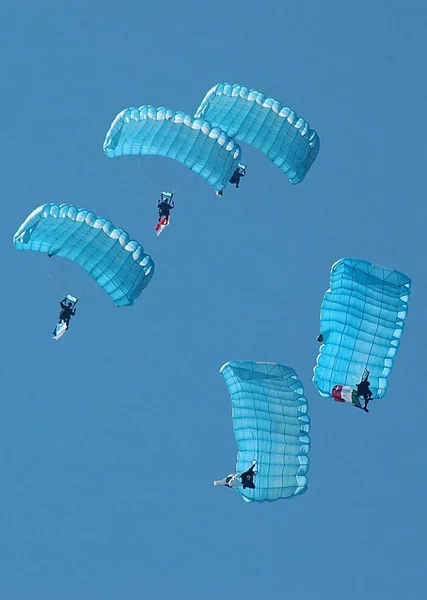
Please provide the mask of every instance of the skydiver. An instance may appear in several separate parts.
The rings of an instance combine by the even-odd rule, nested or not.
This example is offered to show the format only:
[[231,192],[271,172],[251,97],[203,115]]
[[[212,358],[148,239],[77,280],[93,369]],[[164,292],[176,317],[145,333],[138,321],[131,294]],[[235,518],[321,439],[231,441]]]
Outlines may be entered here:
[[66,325],[67,329],[68,329],[71,317],[75,315],[76,314],[76,310],[77,309],[73,308],[73,305],[71,301],[67,302],[64,301],[65,299],[60,302],[61,311],[59,315],[59,322],[63,321]]
[[171,199],[169,202],[165,197],[161,197],[158,201],[157,204],[159,215],[158,222],[160,222],[164,216],[166,220],[164,224],[169,224],[170,218],[170,212],[174,207],[174,201]]
[[369,412],[367,407],[372,398],[372,392],[370,389],[370,383],[368,380],[369,375],[369,371],[367,371],[362,378],[361,382],[357,384],[356,389],[357,387],[357,393],[359,397],[362,396],[365,401],[364,406],[362,407],[365,412]]
[[239,188],[240,180],[240,179],[246,175],[246,167],[243,165],[239,164],[232,175],[232,176],[229,180],[230,183],[235,184],[235,188]]
[[317,340],[320,344],[321,343],[325,340],[324,339],[322,334],[319,334],[318,338],[317,336]]
[[254,460],[251,466],[247,471],[243,472],[240,476],[243,485],[243,489],[249,488],[251,489],[255,489],[254,477],[256,473],[255,469],[257,462],[255,461]]
[[214,485],[223,485],[229,488],[235,487],[239,487],[243,486],[243,489],[249,488],[251,489],[255,489],[254,477],[256,474],[255,468],[258,461],[254,460],[250,468],[245,471],[241,473],[236,473],[228,475],[225,479],[219,480],[214,481]]

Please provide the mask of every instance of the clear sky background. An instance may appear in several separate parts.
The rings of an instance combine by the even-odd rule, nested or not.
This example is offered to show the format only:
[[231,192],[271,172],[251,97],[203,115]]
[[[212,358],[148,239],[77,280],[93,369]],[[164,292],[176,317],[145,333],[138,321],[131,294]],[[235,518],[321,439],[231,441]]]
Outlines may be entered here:
[[[184,600],[298,598],[321,600],[417,600],[425,597],[426,537],[426,302],[426,42],[427,10],[424,0],[296,1],[142,2],[25,0],[3,6],[0,52],[2,64],[1,222],[0,503],[0,598],[6,600]],[[231,187],[218,199],[207,183],[178,163],[159,158],[108,160],[101,149],[105,133],[119,110],[144,104],[163,105],[193,113],[211,85],[226,81],[256,88],[294,108],[321,136],[321,152],[303,184],[295,186],[261,154],[243,146],[248,173],[238,190]],[[369,415],[320,397],[310,381],[318,350],[319,308],[334,260],[351,256],[401,270],[414,280],[407,325],[385,400],[373,401]],[[241,359],[277,361],[294,367],[304,383],[313,424],[308,493],[293,500],[259,505],[245,503],[237,492],[211,485],[234,469],[236,456],[228,391],[218,371],[224,361]],[[11,236],[33,208],[48,202],[70,202],[112,220],[140,241],[156,262],[156,275],[133,307],[120,309],[74,264],[14,250]],[[66,337],[57,344],[50,339],[62,291],[80,296],[79,310]],[[159,239],[154,234],[158,191],[174,186],[176,203],[171,225]]]

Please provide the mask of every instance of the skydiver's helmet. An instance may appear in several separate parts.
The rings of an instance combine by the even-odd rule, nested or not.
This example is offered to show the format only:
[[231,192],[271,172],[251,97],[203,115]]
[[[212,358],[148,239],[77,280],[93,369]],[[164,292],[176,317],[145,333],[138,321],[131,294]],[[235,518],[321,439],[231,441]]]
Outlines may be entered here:
[[73,305],[71,301],[68,301],[67,306],[67,307],[71,309]]

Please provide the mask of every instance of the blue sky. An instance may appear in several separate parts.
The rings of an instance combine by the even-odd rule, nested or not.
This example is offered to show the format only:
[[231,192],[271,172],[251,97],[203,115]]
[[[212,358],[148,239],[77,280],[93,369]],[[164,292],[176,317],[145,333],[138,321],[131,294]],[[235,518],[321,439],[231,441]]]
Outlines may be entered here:
[[[2,57],[2,213],[0,242],[2,261],[2,340],[0,422],[0,597],[9,600],[134,600],[143,598],[205,600],[242,594],[247,598],[312,598],[318,600],[417,600],[423,597],[426,558],[425,473],[425,347],[427,286],[425,273],[426,183],[425,71],[427,10],[422,0],[359,2],[328,1],[201,2],[24,2],[3,6]],[[229,189],[220,200],[203,180],[180,165],[160,158],[107,160],[101,146],[112,119],[126,106],[150,104],[193,112],[208,89],[221,80],[255,87],[291,106],[319,132],[322,146],[317,160],[302,185],[291,186],[283,174],[259,153],[243,148],[249,171],[239,190]],[[332,262],[349,255],[404,271],[414,280],[408,320],[386,398],[373,404],[369,415],[321,398],[310,381],[317,352],[319,310]],[[212,481],[232,471],[236,457],[228,392],[218,370],[225,361],[242,359],[278,361],[294,367],[305,384],[313,424],[308,493],[293,500],[248,506],[235,491],[212,487]],[[115,221],[143,244],[156,262],[156,276],[132,309],[119,309],[74,265],[14,251],[12,235],[31,209],[46,202],[71,202]],[[57,344],[49,339],[61,296],[45,268],[62,290],[80,295],[79,311],[67,336]],[[177,193],[172,225],[159,239],[154,234],[157,191],[172,186]]]

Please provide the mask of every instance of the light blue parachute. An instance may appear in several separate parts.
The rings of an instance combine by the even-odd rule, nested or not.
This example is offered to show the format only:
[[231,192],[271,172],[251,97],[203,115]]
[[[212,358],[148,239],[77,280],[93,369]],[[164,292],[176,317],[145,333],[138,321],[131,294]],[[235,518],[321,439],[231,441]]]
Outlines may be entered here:
[[411,284],[410,279],[401,272],[381,267],[365,261],[347,258],[337,261],[331,268],[330,288],[324,296],[320,314],[320,330],[323,340],[314,370],[313,382],[322,396],[331,398],[334,385],[346,385],[353,388],[360,382],[365,369],[369,372],[370,388],[374,398],[381,398],[385,396],[387,388],[387,379],[391,372],[395,355],[398,350],[408,308]]
[[68,204],[44,204],[33,211],[19,228],[12,239],[17,250],[27,250],[43,252],[69,259],[84,269],[110,296],[116,305],[120,307],[132,305],[150,281],[154,273],[154,262],[138,242],[131,240],[126,231],[114,227],[113,223],[85,209],[80,209]]
[[288,498],[304,493],[307,488],[306,476],[309,466],[308,454],[310,447],[308,407],[301,382],[293,369],[283,365],[265,362],[239,361],[232,361],[227,363],[220,369],[231,395],[233,428],[238,448],[237,472],[245,472],[256,459],[255,489],[237,488],[247,502],[275,501],[284,498]]
[[106,155],[110,158],[125,156],[157,155],[176,160],[186,166],[199,175],[218,191],[224,189],[237,166],[242,151],[235,141],[230,139],[225,132],[209,123],[204,119],[195,119],[186,113],[163,107],[142,106],[138,108],[128,108],[119,113],[113,122],[106,136],[103,147]]
[[280,102],[257,91],[240,85],[231,85],[227,83],[220,83],[211,88],[204,98],[195,115],[198,118],[204,118],[222,129],[231,137],[248,144],[259,150],[285,173],[293,185],[302,182],[317,156],[320,146],[320,141],[316,132],[310,129],[309,123],[297,115],[294,110],[281,104]]

